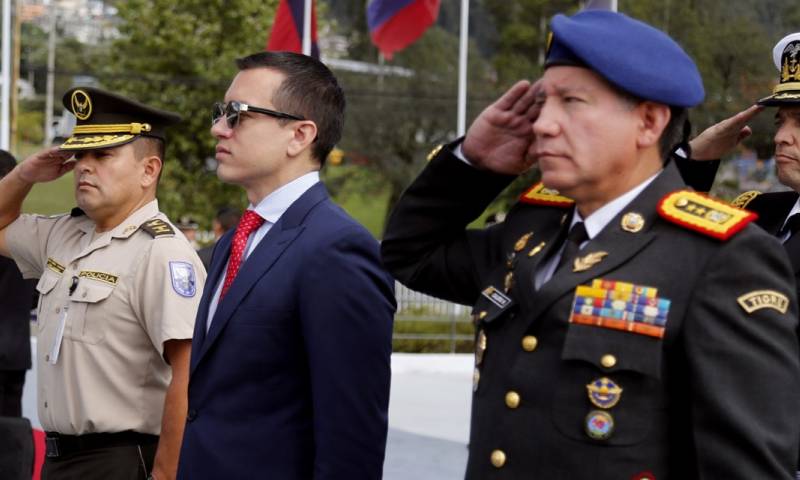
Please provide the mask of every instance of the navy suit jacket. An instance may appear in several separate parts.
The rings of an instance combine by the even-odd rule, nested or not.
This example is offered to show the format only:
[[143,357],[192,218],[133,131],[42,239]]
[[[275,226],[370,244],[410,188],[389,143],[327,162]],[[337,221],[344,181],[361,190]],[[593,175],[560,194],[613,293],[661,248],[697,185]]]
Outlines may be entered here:
[[179,478],[195,480],[227,478],[314,479],[381,479],[387,431],[392,323],[396,305],[392,279],[382,268],[377,240],[331,201],[321,182],[304,193],[275,224],[243,264],[229,291],[219,305],[207,333],[206,324],[210,301],[227,264],[233,231],[221,237],[215,250],[205,292],[199,308],[192,347],[188,413],[179,465]]

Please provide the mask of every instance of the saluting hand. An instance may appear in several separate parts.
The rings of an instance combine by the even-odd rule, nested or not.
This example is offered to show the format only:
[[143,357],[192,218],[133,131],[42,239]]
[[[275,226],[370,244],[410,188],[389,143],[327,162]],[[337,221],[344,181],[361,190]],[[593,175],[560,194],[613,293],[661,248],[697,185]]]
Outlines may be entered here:
[[462,145],[462,153],[476,167],[503,174],[519,175],[532,167],[533,163],[526,153],[533,140],[532,124],[538,118],[540,107],[535,100],[539,89],[539,81],[533,84],[523,79],[514,85],[496,101],[481,112],[470,127]]
[[17,166],[20,179],[31,184],[36,183],[48,182],[59,178],[74,168],[76,162],[67,162],[74,154],[62,151],[57,147],[52,147],[33,154],[27,158]]
[[716,160],[729,153],[742,141],[753,133],[747,123],[765,108],[758,105],[754,105],[708,128],[689,142],[692,152],[692,160]]

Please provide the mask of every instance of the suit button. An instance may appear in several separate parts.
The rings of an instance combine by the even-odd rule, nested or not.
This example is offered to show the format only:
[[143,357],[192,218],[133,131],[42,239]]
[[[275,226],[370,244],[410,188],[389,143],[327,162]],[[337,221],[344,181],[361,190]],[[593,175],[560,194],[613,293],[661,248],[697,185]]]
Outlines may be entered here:
[[505,402],[508,408],[512,409],[516,409],[519,405],[521,400],[520,395],[516,392],[512,390],[507,392],[505,396]]
[[490,459],[493,466],[497,468],[500,468],[504,466],[506,462],[506,454],[500,449],[492,451]]
[[525,351],[530,352],[534,351],[538,345],[538,340],[535,336],[530,335],[522,337],[522,347]]
[[187,420],[188,422],[192,422],[197,416],[197,411],[194,409],[189,409],[187,413]]
[[601,357],[601,365],[606,368],[610,368],[614,367],[617,363],[617,360],[615,356],[610,354],[606,354]]

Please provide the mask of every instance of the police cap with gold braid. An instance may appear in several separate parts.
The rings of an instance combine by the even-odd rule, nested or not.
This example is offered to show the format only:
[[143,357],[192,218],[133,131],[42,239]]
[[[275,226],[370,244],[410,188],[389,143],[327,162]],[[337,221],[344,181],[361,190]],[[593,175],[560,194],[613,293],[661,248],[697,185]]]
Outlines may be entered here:
[[779,106],[785,104],[792,105],[800,105],[800,33],[793,33],[780,40],[775,46],[773,50],[773,60],[776,67],[780,73],[779,82],[773,89],[773,94],[758,101],[758,104],[765,106]]
[[62,150],[85,150],[120,146],[130,142],[141,136],[157,138],[165,140],[165,128],[180,121],[181,117],[174,113],[157,109],[137,102],[128,98],[93,87],[84,86],[70,89],[65,94],[62,101],[66,109],[75,115],[77,122],[72,134],[60,148]]

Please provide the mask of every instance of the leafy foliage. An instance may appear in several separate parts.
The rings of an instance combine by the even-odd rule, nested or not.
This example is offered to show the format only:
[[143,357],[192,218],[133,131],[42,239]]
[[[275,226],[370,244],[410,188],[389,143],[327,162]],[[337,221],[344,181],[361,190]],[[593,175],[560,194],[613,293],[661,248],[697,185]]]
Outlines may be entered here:
[[243,207],[246,201],[240,189],[220,183],[213,171],[214,140],[209,132],[211,104],[221,99],[236,70],[234,59],[263,49],[277,2],[273,0],[134,0],[118,3],[121,36],[114,44],[101,76],[105,86],[150,104],[181,113],[184,122],[169,131],[169,145],[159,195],[161,208],[174,218],[181,214],[190,213],[208,222],[218,207],[227,204]]
[[[94,75],[104,86],[184,115],[184,123],[170,132],[170,145],[159,195],[163,209],[172,217],[190,213],[207,222],[219,205],[230,203],[242,207],[246,201],[240,189],[221,184],[212,171],[214,141],[208,131],[210,103],[220,99],[235,71],[234,58],[263,49],[278,0],[134,0],[113,2],[118,9],[121,37],[110,44],[92,46],[63,38],[58,48],[57,71]],[[388,198],[389,207],[424,165],[427,154],[435,145],[455,139],[460,1],[447,1],[442,3],[438,24],[387,64],[412,71],[412,76],[375,75],[336,70],[348,98],[346,129],[340,146],[345,152],[345,169],[329,165],[323,174],[333,193],[342,195],[357,188],[365,198]],[[775,41],[800,26],[800,11],[794,2],[783,0],[619,0],[619,10],[665,30],[683,46],[697,62],[706,84],[707,101],[691,115],[697,127],[708,126],[768,94],[777,77],[770,56]],[[471,2],[468,121],[519,78],[536,79],[541,73],[549,19],[557,12],[574,13],[585,3],[577,0],[481,0]],[[365,0],[317,0],[320,37],[337,34],[345,39],[347,58],[377,64],[377,50],[370,44],[364,12]],[[37,90],[42,92],[46,59],[46,33],[27,23],[24,27],[23,71],[34,70]],[[747,145],[760,151],[770,151],[773,132],[766,114],[754,125],[756,132]],[[516,181],[497,202],[507,208],[538,175],[535,171]],[[56,95],[69,88],[69,75],[58,76]]]

